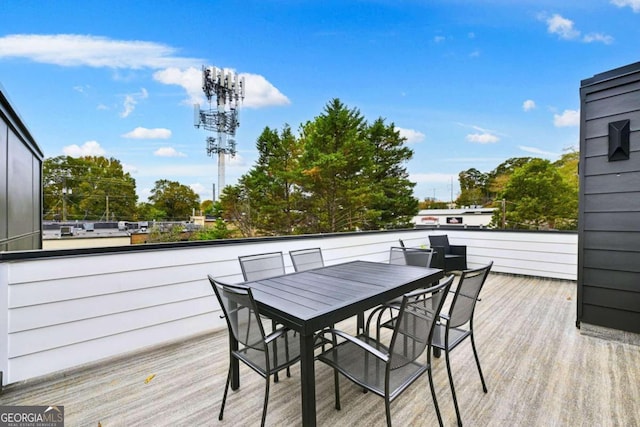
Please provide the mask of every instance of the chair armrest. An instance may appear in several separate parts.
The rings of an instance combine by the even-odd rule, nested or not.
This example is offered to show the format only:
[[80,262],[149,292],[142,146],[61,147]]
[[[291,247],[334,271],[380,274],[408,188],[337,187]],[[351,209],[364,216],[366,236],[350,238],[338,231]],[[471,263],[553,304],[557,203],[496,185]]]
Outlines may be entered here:
[[466,245],[450,245],[450,253],[456,255],[465,256],[466,258],[467,247]]
[[332,335],[336,336],[336,335],[348,341],[353,344],[358,346],[381,360],[386,363],[389,361],[389,354],[384,353],[370,345],[366,343],[351,335],[339,330],[335,329],[326,329],[321,332],[322,333],[330,332]]
[[265,343],[269,343],[283,335],[289,331],[290,330],[286,328],[282,328],[274,331],[265,337]]

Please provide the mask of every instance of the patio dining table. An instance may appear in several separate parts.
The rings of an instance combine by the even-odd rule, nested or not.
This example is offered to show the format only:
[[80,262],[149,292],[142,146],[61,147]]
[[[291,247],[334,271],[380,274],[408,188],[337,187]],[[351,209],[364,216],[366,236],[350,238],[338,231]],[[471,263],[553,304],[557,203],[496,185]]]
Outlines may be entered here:
[[[317,331],[341,321],[357,315],[361,326],[363,312],[403,294],[422,287],[426,287],[443,277],[443,271],[439,269],[408,266],[365,261],[353,261],[244,283],[251,288],[261,314],[299,333],[301,358],[300,362],[301,378],[302,420],[303,426],[316,426],[314,351],[314,335]],[[236,390],[240,386],[237,360],[232,365],[232,388]],[[231,346],[238,346],[232,340]]]

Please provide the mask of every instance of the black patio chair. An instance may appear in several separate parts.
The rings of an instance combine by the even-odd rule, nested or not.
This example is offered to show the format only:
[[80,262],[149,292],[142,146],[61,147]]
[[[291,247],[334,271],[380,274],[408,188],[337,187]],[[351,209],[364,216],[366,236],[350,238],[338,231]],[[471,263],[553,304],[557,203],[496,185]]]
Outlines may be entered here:
[[230,348],[230,364],[219,416],[219,420],[223,420],[223,414],[232,374],[231,360],[236,359],[244,363],[265,379],[265,390],[261,425],[264,426],[267,412],[270,378],[274,374],[298,362],[300,358],[299,339],[284,339],[293,332],[285,328],[276,329],[268,335],[266,335],[259,317],[259,313],[250,288],[240,285],[228,285],[215,280],[212,276],[208,275],[209,280],[224,313],[229,333],[238,341],[238,349]]
[[[244,280],[249,281],[258,280],[277,276],[285,274],[284,259],[282,252],[271,252],[267,253],[239,256],[238,258],[241,268]],[[272,331],[277,328],[276,322],[272,320]],[[274,381],[278,383],[279,379],[277,372],[274,376]],[[288,377],[291,377],[289,368],[286,371]]]
[[448,376],[456,413],[458,425],[462,426],[462,422],[454,386],[450,363],[449,353],[468,337],[470,338],[475,359],[484,393],[488,393],[480,364],[474,338],[473,320],[476,302],[492,266],[493,262],[485,266],[477,269],[463,271],[456,289],[447,314],[440,314],[441,321],[436,325],[436,330],[433,335],[432,344],[434,348],[444,350]]
[[463,245],[449,245],[448,235],[429,235],[430,246],[437,252],[432,267],[444,269],[445,273],[451,271],[462,271],[467,269],[467,247]]
[[403,247],[391,247],[389,254],[389,263],[391,264],[406,265],[424,267],[428,267],[430,266],[433,253],[433,249],[407,247],[401,246]]
[[[341,410],[338,372],[364,389],[384,398],[387,426],[391,427],[391,418],[390,403],[396,398],[424,373],[428,371],[430,389],[439,423],[443,425],[435,393],[431,369],[431,344],[434,327],[452,280],[426,289],[420,289],[404,295],[388,347],[380,341],[369,336],[368,331],[355,337],[336,329],[327,329],[321,332],[325,335],[330,334],[334,347],[316,356],[318,360],[334,368],[335,408]],[[428,354],[426,363],[417,360],[426,349]],[[338,344],[338,339],[344,340]]]
[[284,260],[282,252],[271,252],[269,253],[265,253],[252,255],[240,256],[238,258],[241,268],[243,276],[245,281],[250,281],[273,277],[285,274]]
[[302,271],[322,267],[324,266],[324,262],[322,254],[321,248],[311,248],[307,249],[293,250],[289,252],[295,271]]

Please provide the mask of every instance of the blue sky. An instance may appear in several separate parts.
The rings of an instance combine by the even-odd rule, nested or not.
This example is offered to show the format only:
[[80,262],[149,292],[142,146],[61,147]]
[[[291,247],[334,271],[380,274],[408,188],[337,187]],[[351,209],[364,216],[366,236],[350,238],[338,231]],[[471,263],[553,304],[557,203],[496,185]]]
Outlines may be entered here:
[[140,200],[145,202],[156,179],[171,179],[192,187],[203,199],[211,199],[212,184],[217,183],[217,160],[206,155],[205,137],[213,135],[193,126],[193,102],[205,103],[201,85],[201,67],[206,64],[233,70],[245,78],[247,87],[236,137],[239,155],[227,161],[226,182],[232,184],[253,165],[257,156],[255,141],[265,127],[281,129],[286,122],[296,131],[299,125],[321,114],[327,102],[336,97],[371,121],[381,116],[401,129],[415,155],[407,166],[418,198],[433,197],[446,201],[458,194],[457,173],[472,167],[487,173],[509,157],[534,156],[555,160],[567,149],[579,145],[579,81],[604,71],[640,61],[640,0],[432,0],[310,1],[296,0],[218,1],[190,0],[120,1],[99,2],[4,0],[0,3],[0,84],[47,157],[62,155],[102,155],[119,159],[136,180]]

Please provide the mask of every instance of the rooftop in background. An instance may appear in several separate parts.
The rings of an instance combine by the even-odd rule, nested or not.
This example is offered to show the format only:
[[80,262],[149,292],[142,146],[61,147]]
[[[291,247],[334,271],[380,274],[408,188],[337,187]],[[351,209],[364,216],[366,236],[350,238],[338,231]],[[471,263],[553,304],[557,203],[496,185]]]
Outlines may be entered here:
[[414,217],[412,221],[416,228],[425,225],[431,226],[436,225],[453,225],[477,227],[487,227],[491,221],[492,216],[496,208],[489,208],[473,206],[471,207],[464,207],[456,209],[430,209],[420,210],[417,216]]

